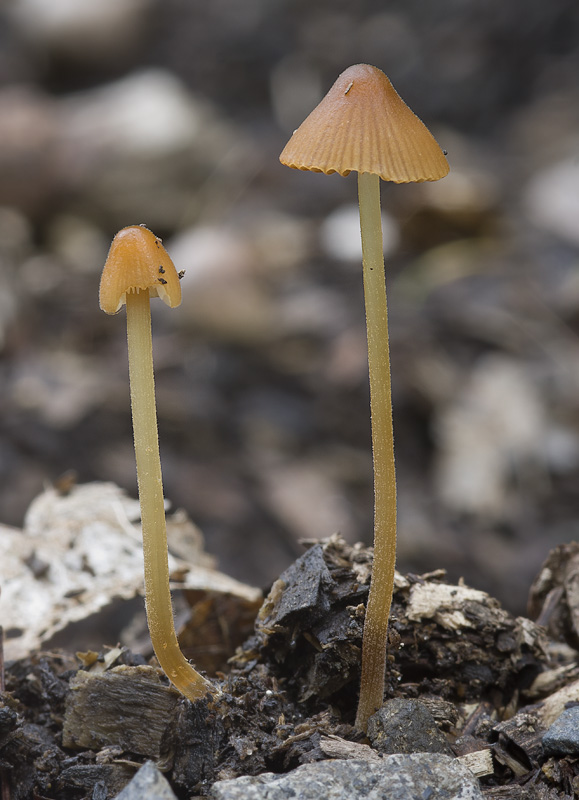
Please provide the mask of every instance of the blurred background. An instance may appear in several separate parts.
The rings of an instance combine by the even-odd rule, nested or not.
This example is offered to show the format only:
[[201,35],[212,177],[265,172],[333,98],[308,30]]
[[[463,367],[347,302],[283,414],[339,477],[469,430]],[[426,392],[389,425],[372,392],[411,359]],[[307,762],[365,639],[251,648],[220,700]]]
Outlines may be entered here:
[[420,0],[98,0],[5,0],[0,11],[0,521],[19,526],[29,502],[47,485],[73,469],[79,481],[114,481],[136,495],[129,406],[124,313],[110,318],[98,310],[98,281],[111,239],[120,227],[143,222],[161,237],[179,269],[185,269],[183,305],[175,311],[153,302],[159,421],[166,496],[198,523],[225,573],[264,587],[302,551],[299,540],[340,532],[350,541],[372,542],[372,474],[363,299],[355,179],[297,172],[281,166],[277,158],[287,139],[347,66],[363,61],[379,66],[448,152],[451,174],[437,184],[382,187],[390,321],[399,497],[399,569],[425,572],[440,568],[494,594],[513,612],[524,612],[529,583],[552,546],[579,537],[579,6],[575,0]]

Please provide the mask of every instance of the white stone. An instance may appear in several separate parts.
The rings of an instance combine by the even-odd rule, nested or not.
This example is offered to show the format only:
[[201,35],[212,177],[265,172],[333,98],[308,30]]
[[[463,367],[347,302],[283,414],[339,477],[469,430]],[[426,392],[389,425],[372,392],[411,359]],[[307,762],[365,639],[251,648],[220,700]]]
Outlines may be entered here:
[[[357,203],[339,207],[329,214],[323,222],[320,229],[320,239],[323,250],[329,256],[343,262],[360,262],[362,257],[359,210]],[[383,210],[382,215],[383,249],[386,256],[394,252],[399,242],[399,232],[397,222]]]
[[524,200],[531,220],[536,224],[574,245],[579,245],[579,157],[576,155],[552,165],[537,173],[526,188]]
[[134,36],[140,36],[144,29],[145,15],[152,4],[150,0],[69,0],[16,0],[9,11],[21,29],[31,38],[42,44],[84,57],[98,56],[105,58],[120,52],[124,41],[125,50],[131,45]]

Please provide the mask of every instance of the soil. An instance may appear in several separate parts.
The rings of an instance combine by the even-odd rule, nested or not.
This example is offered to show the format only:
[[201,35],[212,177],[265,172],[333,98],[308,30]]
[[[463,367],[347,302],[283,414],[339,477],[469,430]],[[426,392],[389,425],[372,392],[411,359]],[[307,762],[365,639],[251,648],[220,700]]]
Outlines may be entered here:
[[[155,665],[121,647],[104,647],[101,653],[40,652],[5,665],[5,685],[0,706],[0,761],[4,800],[104,800],[115,796],[147,758],[155,760],[179,798],[205,797],[215,780],[272,771],[278,773],[340,753],[342,758],[370,751],[367,739],[353,728],[358,689],[361,639],[372,553],[361,545],[350,546],[338,537],[308,544],[307,551],[278,578],[257,615],[252,633],[213,679],[220,693],[194,704],[177,695]],[[533,587],[535,603],[542,606],[544,626],[508,614],[494,598],[461,584],[447,585],[443,570],[425,575],[398,575],[392,610],[385,698],[416,698],[427,706],[457,757],[492,752],[492,767],[480,778],[485,797],[512,800],[523,798],[572,798],[579,788],[579,758],[545,756],[540,740],[554,713],[577,700],[576,650],[561,639],[573,639],[573,614],[566,600],[563,563],[572,564],[576,554],[568,549],[554,556],[560,571],[548,570],[558,599],[543,584]],[[550,618],[556,620],[553,636],[548,626]]]

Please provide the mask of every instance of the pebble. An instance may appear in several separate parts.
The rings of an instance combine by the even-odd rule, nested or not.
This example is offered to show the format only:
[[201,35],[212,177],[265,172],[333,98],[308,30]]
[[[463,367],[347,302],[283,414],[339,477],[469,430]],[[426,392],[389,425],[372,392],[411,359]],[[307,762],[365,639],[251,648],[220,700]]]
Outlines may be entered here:
[[83,61],[90,59],[101,61],[114,59],[129,51],[136,45],[142,42],[146,29],[147,13],[153,4],[151,0],[101,0],[97,3],[86,0],[51,0],[50,4],[42,0],[19,0],[11,11],[12,18],[20,33],[32,42],[41,51],[46,50],[74,57]]
[[513,472],[540,463],[544,456],[541,444],[546,428],[546,414],[543,397],[537,383],[515,358],[495,354],[480,358],[455,393],[454,397],[438,414],[434,426],[439,448],[436,470],[436,485],[440,501],[454,512],[479,515],[499,519],[509,515],[511,508],[510,488]]
[[294,459],[294,463],[274,463],[268,458],[257,469],[260,478],[265,502],[275,517],[281,520],[286,528],[297,540],[315,538],[320,531],[339,531],[347,540],[355,540],[356,523],[349,504],[345,501],[338,484],[329,473],[331,466],[320,461],[309,461],[305,459]]
[[205,207],[209,199],[198,194],[199,187],[211,176],[211,190],[228,197],[235,194],[234,187],[245,180],[252,163],[250,153],[241,134],[204,98],[192,95],[187,86],[168,70],[152,67],[136,70],[115,81],[65,97],[58,104],[61,126],[58,148],[59,177],[68,184],[70,190],[89,195],[87,201],[91,207],[100,206],[120,226],[130,219],[139,222],[146,221],[153,230],[172,230],[187,208],[194,217],[196,208]]
[[431,800],[482,800],[483,796],[477,780],[471,772],[450,756],[418,753],[410,755],[392,755],[385,757],[381,763],[373,763],[362,760],[337,760],[320,762],[303,765],[284,775],[266,773],[259,776],[244,776],[236,779],[221,781],[214,784],[209,795],[214,800],[285,800],[290,798],[304,800],[381,800],[386,797],[390,800],[407,800],[411,798]]
[[432,714],[424,704],[414,699],[397,698],[387,701],[378,712],[371,717],[368,723],[368,736],[374,748],[380,752],[389,754],[400,753],[440,753],[451,755],[452,751],[444,735],[438,727]]
[[565,709],[547,731],[544,735],[542,739],[544,750],[547,755],[560,756],[568,755],[573,756],[579,756],[579,705]]
[[177,800],[167,781],[160,772],[152,761],[146,761],[131,781],[113,800]]
[[78,149],[84,146],[90,156],[100,155],[110,159],[123,156],[129,159],[139,157],[159,158],[174,154],[201,137],[202,126],[210,121],[207,107],[195,100],[176,76],[161,68],[143,68],[113,82],[67,98],[61,106],[65,118],[69,145]]
[[579,177],[579,166],[576,155],[572,155],[568,158],[560,161],[538,172],[534,175],[524,193],[524,198],[528,213],[532,222],[565,241],[575,246],[579,245],[579,229],[577,225],[577,215],[579,211],[579,195],[577,188]]
[[217,225],[199,225],[180,232],[167,246],[174,263],[184,266],[182,314],[194,328],[222,341],[228,341],[252,343],[268,340],[275,325],[276,316],[272,301],[263,281],[258,280],[253,268],[255,257],[250,241],[241,231]]
[[45,209],[60,182],[59,170],[56,164],[56,155],[59,132],[58,103],[52,98],[39,89],[26,86],[8,86],[0,89],[0,176],[0,206],[16,213],[22,213],[25,223],[40,209]]
[[[327,216],[321,225],[320,236],[323,251],[332,258],[345,262],[351,262],[358,266],[362,258],[359,208],[357,204],[339,206]],[[397,248],[400,238],[398,225],[395,219],[382,210],[382,227],[383,249],[385,257],[391,255]]]

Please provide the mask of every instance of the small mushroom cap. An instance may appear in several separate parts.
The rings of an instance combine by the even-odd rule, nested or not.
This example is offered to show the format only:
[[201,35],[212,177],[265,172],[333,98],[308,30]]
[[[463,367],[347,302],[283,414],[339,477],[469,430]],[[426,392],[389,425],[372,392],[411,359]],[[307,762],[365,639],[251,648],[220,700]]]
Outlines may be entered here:
[[325,97],[294,133],[280,156],[281,163],[293,168],[330,174],[336,172],[345,177],[352,171],[377,174],[384,180],[400,183],[438,180],[448,173],[449,165],[440,147],[426,127],[401,99],[384,73],[371,65],[359,64],[347,69],[340,75]]
[[172,261],[162,244],[160,239],[144,226],[130,226],[119,231],[113,239],[101,277],[99,293],[99,304],[101,309],[109,314],[116,314],[125,303],[127,293],[148,290],[151,297],[159,296],[169,307],[177,307],[181,302],[181,289],[178,274]]

